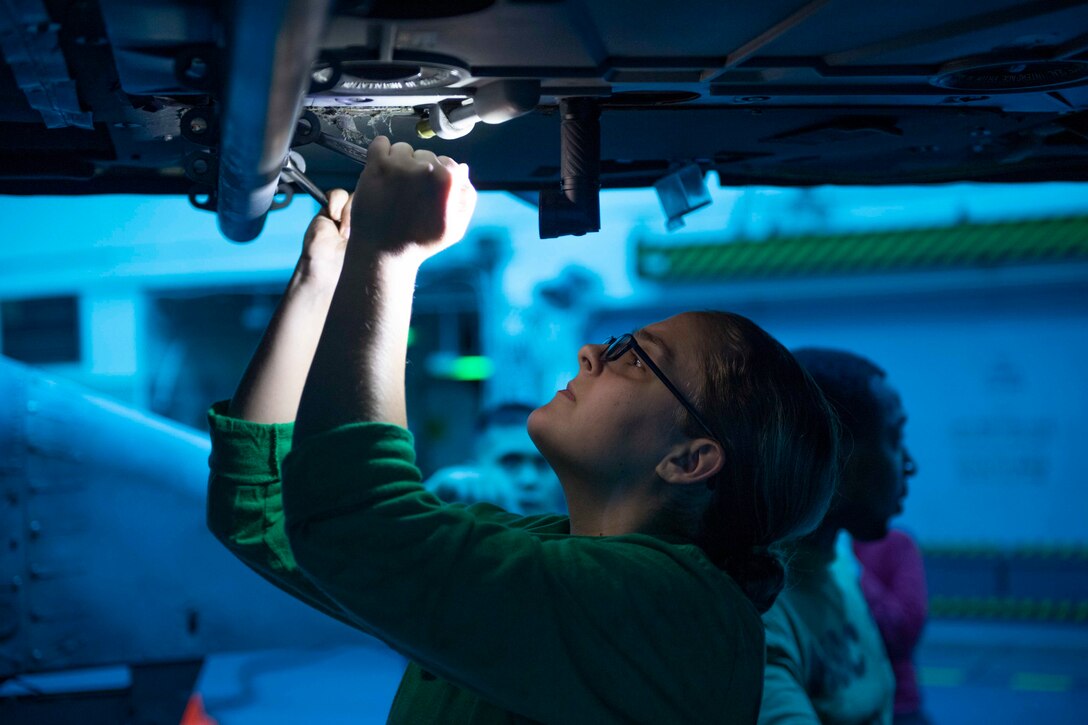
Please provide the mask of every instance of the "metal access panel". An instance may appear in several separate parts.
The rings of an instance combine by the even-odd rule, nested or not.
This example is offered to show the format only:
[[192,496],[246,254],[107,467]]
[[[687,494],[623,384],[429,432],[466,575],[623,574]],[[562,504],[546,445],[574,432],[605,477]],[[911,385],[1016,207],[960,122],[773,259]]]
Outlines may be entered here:
[[0,361],[0,529],[4,537],[0,552],[0,676],[116,664],[135,666],[198,660],[212,652],[281,647],[362,643],[374,640],[285,595],[238,562],[214,538],[204,524],[209,442],[191,429],[128,408],[5,359]]

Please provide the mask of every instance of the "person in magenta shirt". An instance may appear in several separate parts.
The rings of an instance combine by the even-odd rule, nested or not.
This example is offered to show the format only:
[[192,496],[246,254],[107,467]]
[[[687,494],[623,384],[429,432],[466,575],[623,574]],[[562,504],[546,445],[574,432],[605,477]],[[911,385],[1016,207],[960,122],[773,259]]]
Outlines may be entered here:
[[892,528],[884,539],[868,542],[855,541],[853,546],[855,554],[862,565],[861,588],[885,644],[895,677],[896,684],[894,705],[895,723],[899,725],[911,725],[929,722],[922,713],[921,695],[912,655],[920,640],[928,613],[926,581],[922,557],[918,545],[908,534]]

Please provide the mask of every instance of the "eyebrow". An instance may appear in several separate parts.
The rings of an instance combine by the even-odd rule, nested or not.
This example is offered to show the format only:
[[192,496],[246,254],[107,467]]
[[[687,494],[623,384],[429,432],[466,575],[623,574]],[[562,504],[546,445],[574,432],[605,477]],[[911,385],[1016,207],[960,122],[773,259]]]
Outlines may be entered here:
[[633,335],[654,345],[663,351],[663,358],[672,359],[672,351],[662,339],[652,333],[641,328],[634,331]]

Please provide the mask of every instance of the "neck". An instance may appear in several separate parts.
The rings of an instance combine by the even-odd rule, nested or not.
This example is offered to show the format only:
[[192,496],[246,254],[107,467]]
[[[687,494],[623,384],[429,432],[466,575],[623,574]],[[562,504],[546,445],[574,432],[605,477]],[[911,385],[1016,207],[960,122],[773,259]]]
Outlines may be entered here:
[[822,558],[833,559],[837,540],[841,527],[829,518],[824,521],[817,529],[807,536],[799,540],[796,547],[799,550],[805,550],[817,555]]
[[571,534],[583,536],[608,536],[632,533],[661,534],[677,533],[662,517],[663,507],[660,494],[656,492],[656,486],[639,486],[599,491],[594,487],[564,479],[563,486],[568,506]]

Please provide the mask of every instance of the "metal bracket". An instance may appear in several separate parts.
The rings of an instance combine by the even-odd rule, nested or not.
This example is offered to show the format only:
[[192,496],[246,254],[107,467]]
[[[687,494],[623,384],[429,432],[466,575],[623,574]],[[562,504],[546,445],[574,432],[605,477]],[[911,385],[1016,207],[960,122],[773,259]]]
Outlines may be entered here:
[[192,206],[199,209],[213,212],[217,210],[217,184],[219,169],[219,159],[218,152],[213,148],[205,148],[190,153],[185,160],[185,172],[187,177],[194,182],[188,193],[188,198]]
[[683,216],[711,204],[712,200],[704,180],[704,172],[698,164],[690,163],[656,181],[654,187],[667,218],[666,227],[669,232],[674,231],[684,226]]

